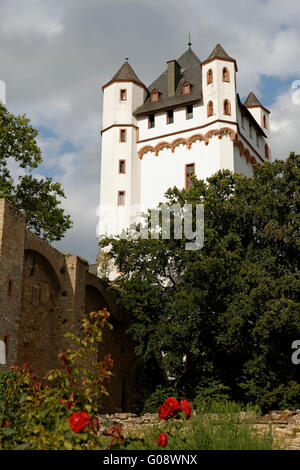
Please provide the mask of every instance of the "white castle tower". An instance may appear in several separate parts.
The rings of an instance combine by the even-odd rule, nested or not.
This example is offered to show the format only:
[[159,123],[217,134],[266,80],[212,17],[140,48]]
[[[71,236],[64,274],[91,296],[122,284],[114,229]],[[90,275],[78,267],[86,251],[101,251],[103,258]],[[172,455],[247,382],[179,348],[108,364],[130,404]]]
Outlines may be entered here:
[[227,54],[219,43],[208,57],[202,63],[188,44],[189,48],[176,60],[168,61],[166,70],[147,88],[137,76],[127,61],[123,65],[113,78],[104,86],[101,175],[100,215],[99,234],[119,234],[123,228],[128,227],[137,214],[155,206],[164,199],[164,193],[169,187],[187,188],[190,184],[190,175],[194,174],[199,178],[204,180],[220,169],[225,169],[251,176],[255,165],[259,165],[270,158],[269,143],[269,111],[262,105],[251,91],[243,105],[236,90],[236,74],[238,70],[236,61]]

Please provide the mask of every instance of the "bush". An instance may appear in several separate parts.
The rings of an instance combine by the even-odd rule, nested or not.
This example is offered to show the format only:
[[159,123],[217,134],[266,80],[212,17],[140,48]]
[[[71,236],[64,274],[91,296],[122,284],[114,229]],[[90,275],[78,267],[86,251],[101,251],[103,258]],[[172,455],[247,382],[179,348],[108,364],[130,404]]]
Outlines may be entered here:
[[175,387],[171,385],[167,386],[158,385],[154,392],[146,399],[144,406],[143,413],[157,413],[158,407],[165,401],[167,397],[171,396],[176,395]]
[[10,449],[19,450],[24,449],[39,450],[63,449],[70,450],[111,448],[112,444],[123,439],[120,428],[111,426],[109,422],[104,433],[99,434],[100,425],[95,413],[99,411],[102,395],[108,395],[104,382],[110,381],[113,360],[108,354],[103,361],[97,362],[98,345],[102,340],[102,330],[107,326],[112,327],[107,321],[109,314],[105,309],[103,311],[90,313],[82,322],[83,333],[80,338],[70,334],[65,335],[77,345],[59,354],[60,368],[49,372],[42,383],[26,363],[23,367],[13,366],[11,371],[5,376],[2,395],[2,412],[0,424],[0,449]]
[[195,397],[193,401],[193,405],[196,410],[205,412],[211,411],[211,409],[219,404],[224,404],[230,400],[230,388],[222,384],[220,381],[212,379],[203,379],[200,383],[196,388]]

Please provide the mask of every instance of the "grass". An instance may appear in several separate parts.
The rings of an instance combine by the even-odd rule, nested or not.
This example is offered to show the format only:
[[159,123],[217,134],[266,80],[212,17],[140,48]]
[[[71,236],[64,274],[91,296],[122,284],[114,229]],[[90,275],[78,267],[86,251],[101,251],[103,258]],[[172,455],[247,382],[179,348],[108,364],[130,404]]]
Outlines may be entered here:
[[[241,405],[227,403],[219,406],[214,412],[196,414],[188,421],[183,423],[177,431],[168,433],[168,444],[165,450],[269,450],[274,449],[274,445],[271,428],[264,433],[260,432],[255,428],[254,424],[257,417],[257,413],[255,409],[242,409]],[[160,422],[157,427],[149,428],[142,432],[134,433],[130,433],[120,448],[131,450],[155,450],[159,449],[157,442],[158,433],[164,431],[165,422]]]

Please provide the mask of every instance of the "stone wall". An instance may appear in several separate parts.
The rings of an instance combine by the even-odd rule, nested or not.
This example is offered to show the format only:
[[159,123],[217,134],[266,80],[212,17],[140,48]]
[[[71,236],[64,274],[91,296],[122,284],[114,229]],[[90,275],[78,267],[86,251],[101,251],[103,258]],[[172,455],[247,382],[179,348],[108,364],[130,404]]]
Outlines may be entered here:
[[145,398],[155,386],[159,379],[155,364],[146,365],[141,358],[136,356],[134,343],[126,332],[129,325],[112,297],[108,295],[100,279],[88,271],[88,264],[78,256],[64,255],[52,247],[44,240],[25,229],[25,220],[21,213],[12,206],[3,198],[0,202],[0,367],[29,363],[35,372],[41,377],[49,370],[58,366],[57,353],[68,345],[63,333],[70,332],[80,334],[81,317],[86,313],[106,307],[111,313],[110,321],[114,327],[113,331],[105,331],[99,352],[99,359],[109,352],[114,360],[114,377],[109,388],[110,394],[103,406],[104,412],[118,412],[125,411],[140,412]]

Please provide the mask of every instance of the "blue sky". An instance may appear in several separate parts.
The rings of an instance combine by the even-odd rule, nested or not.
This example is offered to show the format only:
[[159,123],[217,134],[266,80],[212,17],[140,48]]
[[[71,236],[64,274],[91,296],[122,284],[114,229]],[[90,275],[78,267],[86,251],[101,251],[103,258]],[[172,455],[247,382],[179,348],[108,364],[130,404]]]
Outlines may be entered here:
[[299,152],[298,130],[300,121],[300,105],[293,103],[291,84],[300,78],[299,48],[300,44],[300,2],[296,0],[254,0],[250,1],[192,0],[50,0],[1,0],[0,7],[0,79],[5,81],[7,88],[7,106],[13,113],[26,113],[40,133],[38,139],[43,155],[43,163],[35,172],[40,176],[50,176],[61,183],[68,197],[62,204],[74,221],[74,227],[56,247],[62,251],[81,255],[91,262],[95,261],[97,250],[96,227],[99,198],[102,96],[101,88],[114,74],[126,57],[144,83],[149,84],[165,69],[166,61],[180,56],[187,49],[188,33],[191,33],[192,47],[201,60],[206,59],[217,43],[221,43],[230,56],[234,57],[238,63],[237,85],[240,96],[245,98],[252,89],[267,108],[271,110],[271,145],[273,154],[278,158],[285,158],[291,149]]

